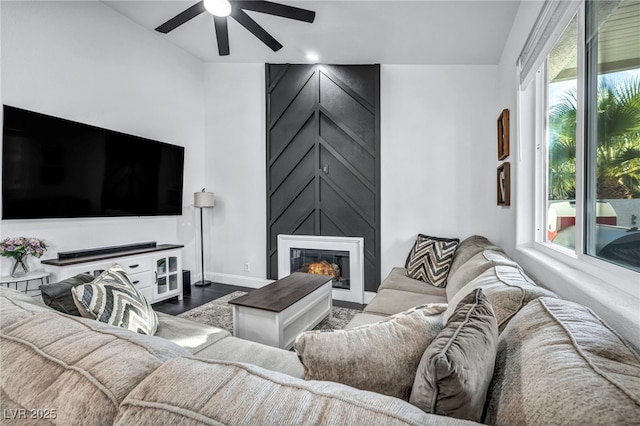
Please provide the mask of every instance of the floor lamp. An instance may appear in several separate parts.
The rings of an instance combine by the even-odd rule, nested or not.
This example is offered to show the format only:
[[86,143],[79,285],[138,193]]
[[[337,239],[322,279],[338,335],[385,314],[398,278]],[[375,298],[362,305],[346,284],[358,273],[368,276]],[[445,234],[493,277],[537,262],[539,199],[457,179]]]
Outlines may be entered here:
[[200,281],[194,283],[194,285],[199,286],[206,286],[212,284],[212,282],[205,279],[204,258],[203,224],[203,208],[213,208],[215,204],[214,195],[212,192],[205,192],[204,187],[201,192],[194,192],[194,206],[200,209],[200,223],[201,245],[201,269],[202,275]]

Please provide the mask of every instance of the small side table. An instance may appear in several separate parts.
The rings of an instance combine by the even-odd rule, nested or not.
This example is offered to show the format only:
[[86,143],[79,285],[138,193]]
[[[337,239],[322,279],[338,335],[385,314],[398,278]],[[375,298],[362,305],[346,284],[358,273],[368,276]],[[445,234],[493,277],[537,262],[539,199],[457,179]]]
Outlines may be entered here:
[[16,291],[18,288],[18,284],[25,281],[25,288],[24,292],[27,293],[29,289],[28,290],[29,281],[35,280],[39,280],[41,284],[48,284],[49,282],[50,273],[42,271],[35,271],[27,273],[26,275],[20,277],[4,276],[0,276],[0,284],[5,285],[10,288],[12,283],[15,284]]

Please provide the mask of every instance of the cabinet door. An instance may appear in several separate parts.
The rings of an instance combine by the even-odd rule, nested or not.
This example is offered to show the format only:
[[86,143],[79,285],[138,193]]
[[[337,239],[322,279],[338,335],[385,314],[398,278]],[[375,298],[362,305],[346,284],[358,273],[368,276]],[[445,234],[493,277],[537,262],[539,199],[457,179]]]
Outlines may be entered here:
[[179,253],[171,252],[163,255],[154,257],[155,274],[154,293],[154,301],[160,300],[180,294],[182,285],[181,266],[181,258]]

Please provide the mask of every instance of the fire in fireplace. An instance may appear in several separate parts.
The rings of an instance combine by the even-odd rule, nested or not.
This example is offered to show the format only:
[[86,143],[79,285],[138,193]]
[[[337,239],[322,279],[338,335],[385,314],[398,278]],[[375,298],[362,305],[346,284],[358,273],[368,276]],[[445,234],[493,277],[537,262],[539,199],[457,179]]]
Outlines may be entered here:
[[340,277],[340,267],[336,264],[331,264],[325,260],[318,261],[309,263],[305,263],[299,271],[311,274],[322,275],[336,277]]
[[308,249],[290,248],[291,271],[301,272],[320,275],[324,275],[333,277],[332,284],[333,288],[349,289],[349,251],[343,251]]

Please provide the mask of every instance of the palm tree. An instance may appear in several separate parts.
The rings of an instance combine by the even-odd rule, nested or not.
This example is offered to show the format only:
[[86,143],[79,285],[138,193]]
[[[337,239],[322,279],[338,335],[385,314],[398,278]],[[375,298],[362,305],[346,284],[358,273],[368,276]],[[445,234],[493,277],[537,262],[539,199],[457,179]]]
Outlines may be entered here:
[[576,94],[573,90],[566,93],[559,104],[553,107],[549,119],[549,155],[548,162],[549,184],[549,200],[566,200],[575,199],[576,149],[576,134],[577,100]]
[[598,124],[597,135],[598,139],[596,159],[597,175],[597,197],[601,199],[606,198],[635,198],[640,197],[640,79],[636,78],[616,83],[603,79],[600,83],[598,89]]
[[[598,199],[640,198],[640,79],[635,78],[617,82],[604,78],[599,81],[597,99],[597,134],[596,161],[596,195]],[[575,90],[566,93],[560,103],[551,108],[549,119],[549,200],[575,199],[575,168],[577,100]]]

